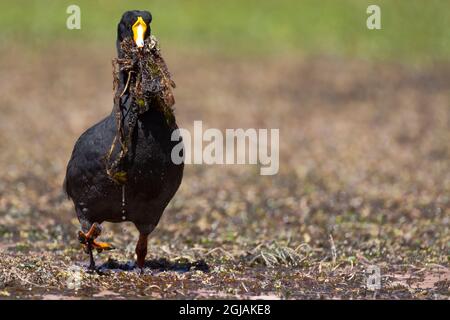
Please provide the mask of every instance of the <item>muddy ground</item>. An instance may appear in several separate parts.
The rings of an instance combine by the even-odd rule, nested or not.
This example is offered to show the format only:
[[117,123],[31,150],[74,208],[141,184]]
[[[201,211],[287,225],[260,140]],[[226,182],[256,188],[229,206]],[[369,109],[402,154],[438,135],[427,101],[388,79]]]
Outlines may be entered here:
[[[189,298],[312,299],[321,298],[448,299],[450,279],[449,260],[450,224],[450,66],[439,65],[418,69],[394,64],[327,57],[230,58],[198,53],[182,53],[168,49],[166,55],[176,82],[176,113],[179,126],[191,128],[194,120],[203,120],[204,126],[222,128],[280,128],[280,173],[274,176],[261,176],[255,166],[186,166],[183,183],[150,239],[147,265],[142,275],[133,268],[134,250],[137,232],[131,224],[105,224],[101,239],[112,242],[118,249],[95,256],[101,272],[87,273],[87,255],[82,252],[76,236],[79,227],[71,202],[66,199],[61,187],[67,162],[76,138],[88,127],[109,113],[112,106],[112,51],[91,47],[83,49],[62,45],[32,54],[16,48],[1,49],[0,69],[0,297],[37,299],[130,298]],[[368,271],[373,264],[381,269],[381,289],[373,291],[367,288]]]

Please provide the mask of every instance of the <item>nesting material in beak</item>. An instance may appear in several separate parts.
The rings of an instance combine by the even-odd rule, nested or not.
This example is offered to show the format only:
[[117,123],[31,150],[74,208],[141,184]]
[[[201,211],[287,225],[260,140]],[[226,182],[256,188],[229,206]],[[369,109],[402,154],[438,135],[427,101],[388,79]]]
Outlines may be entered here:
[[142,48],[144,45],[144,36],[147,29],[147,24],[143,21],[142,17],[138,17],[137,21],[135,23],[132,27],[133,33],[133,37],[134,41],[137,46],[137,47]]

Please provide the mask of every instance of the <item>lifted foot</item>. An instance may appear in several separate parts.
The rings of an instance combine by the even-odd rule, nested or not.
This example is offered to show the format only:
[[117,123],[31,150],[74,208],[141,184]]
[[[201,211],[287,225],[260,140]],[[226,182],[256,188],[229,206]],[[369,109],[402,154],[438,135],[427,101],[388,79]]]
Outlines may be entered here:
[[94,240],[101,234],[101,226],[97,223],[93,223],[89,231],[86,233],[79,231],[78,235],[79,241],[84,246],[85,252],[89,254],[90,262],[89,266],[89,270],[95,270],[95,263],[92,250],[95,249],[99,253],[105,250],[110,250],[115,249],[113,245],[103,242],[98,242]]

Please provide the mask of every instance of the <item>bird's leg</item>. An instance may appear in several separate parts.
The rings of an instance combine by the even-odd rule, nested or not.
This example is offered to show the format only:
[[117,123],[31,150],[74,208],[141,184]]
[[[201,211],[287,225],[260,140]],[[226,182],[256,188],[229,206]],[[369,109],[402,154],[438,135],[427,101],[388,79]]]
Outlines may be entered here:
[[79,231],[78,235],[80,243],[82,243],[85,248],[85,252],[89,254],[90,261],[89,268],[91,270],[95,270],[95,263],[93,255],[93,249],[95,249],[99,252],[102,252],[104,250],[110,250],[115,248],[107,243],[94,241],[101,233],[101,226],[97,223],[93,223],[87,233],[82,232],[84,231]]
[[147,254],[147,253],[148,234],[140,233],[138,242],[137,243],[135,253],[136,251],[137,259],[136,263],[138,267],[142,269],[144,266],[145,262],[145,258]]
[[95,262],[93,254],[93,245],[94,239],[100,235],[101,231],[100,227],[97,223],[93,223],[95,224],[92,224],[88,232],[84,233],[83,231],[79,231],[78,235],[80,243],[82,243],[85,248],[85,252],[89,254],[90,263],[89,264],[89,270],[95,270]]
[[89,270],[94,271],[95,269],[95,262],[93,254],[92,245],[93,244],[88,243],[87,246],[87,250],[89,254],[90,261],[89,266]]

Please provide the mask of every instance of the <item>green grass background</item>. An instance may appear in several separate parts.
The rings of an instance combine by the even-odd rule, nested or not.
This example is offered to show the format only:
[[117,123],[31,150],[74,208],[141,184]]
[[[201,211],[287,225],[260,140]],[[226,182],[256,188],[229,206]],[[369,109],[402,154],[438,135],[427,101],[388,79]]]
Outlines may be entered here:
[[[424,63],[438,61],[450,61],[450,0],[444,0],[277,0],[229,0],[223,1],[201,0],[158,0],[154,1],[84,0],[57,1],[51,0],[18,0],[0,2],[0,39],[2,47],[12,41],[20,41],[34,47],[45,47],[58,40],[87,42],[91,44],[110,45],[115,38],[117,22],[124,11],[131,9],[146,9],[151,11],[154,17],[152,25],[153,33],[159,37],[163,44],[189,49],[194,46],[200,49],[224,52],[230,54],[260,55],[285,53],[326,54]],[[366,25],[366,9],[369,4],[378,4],[382,11],[382,30],[367,30]],[[82,30],[68,30],[66,26],[66,7],[72,3],[81,6]]]

